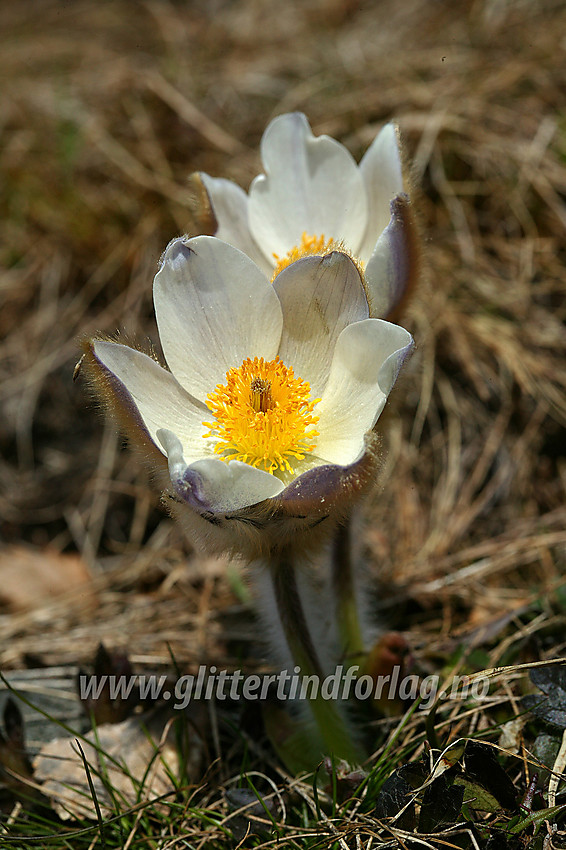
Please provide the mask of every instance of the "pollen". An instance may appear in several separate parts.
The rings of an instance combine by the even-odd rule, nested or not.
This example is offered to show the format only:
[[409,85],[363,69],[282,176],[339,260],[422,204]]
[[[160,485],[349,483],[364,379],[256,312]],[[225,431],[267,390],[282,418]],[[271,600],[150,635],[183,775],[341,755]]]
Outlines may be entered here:
[[315,439],[319,434],[314,427],[320,418],[312,413],[320,398],[310,400],[310,383],[295,376],[292,368],[287,368],[278,357],[270,361],[255,357],[246,359],[240,367],[230,369],[226,375],[226,384],[219,384],[206,399],[215,421],[202,423],[210,430],[203,437],[216,439],[215,451],[225,461],[238,460],[271,473],[286,472],[293,474],[292,459],[301,460],[317,446]]
[[343,250],[343,246],[331,239],[326,240],[324,234],[320,236],[310,235],[303,231],[300,245],[292,247],[283,258],[277,254],[273,253],[273,257],[276,264],[274,272],[271,279],[273,281],[280,272],[292,263],[304,257],[309,256],[324,255],[334,250]]

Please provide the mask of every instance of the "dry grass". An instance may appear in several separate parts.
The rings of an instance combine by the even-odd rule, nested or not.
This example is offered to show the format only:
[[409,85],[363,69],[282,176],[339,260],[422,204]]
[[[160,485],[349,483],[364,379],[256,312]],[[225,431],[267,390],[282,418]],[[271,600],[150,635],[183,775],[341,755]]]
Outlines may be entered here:
[[110,645],[126,645],[134,661],[152,668],[169,662],[169,645],[182,665],[231,659],[235,647],[252,640],[227,579],[226,565],[199,560],[160,507],[141,469],[72,379],[80,335],[118,330],[156,343],[150,284],[160,254],[170,237],[195,230],[188,175],[197,168],[247,184],[258,169],[257,144],[267,121],[278,112],[298,109],[307,113],[315,131],[337,136],[359,157],[382,122],[394,118],[401,125],[416,190],[427,261],[422,286],[405,319],[419,346],[383,423],[384,459],[379,490],[368,513],[366,537],[370,563],[388,591],[379,603],[393,627],[406,631],[425,665],[453,650],[465,636],[470,646],[488,644],[494,664],[504,652],[492,642],[510,621],[513,630],[529,629],[519,617],[536,598],[549,618],[563,610],[555,595],[563,580],[566,533],[564,438],[566,407],[564,231],[566,220],[566,8],[554,0],[477,0],[468,2],[317,0],[183,3],[123,0],[103,4],[32,1],[1,5],[3,107],[0,122],[0,262],[0,401],[0,525],[4,542],[80,552],[93,571],[99,605],[94,609],[71,597],[29,613],[0,615],[0,666],[85,664],[101,638]]

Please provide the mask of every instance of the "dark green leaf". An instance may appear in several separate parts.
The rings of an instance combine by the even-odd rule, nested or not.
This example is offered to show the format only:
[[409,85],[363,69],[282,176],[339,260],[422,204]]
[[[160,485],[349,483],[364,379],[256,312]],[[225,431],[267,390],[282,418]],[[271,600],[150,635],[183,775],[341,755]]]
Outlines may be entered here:
[[554,817],[565,809],[566,805],[564,804],[534,812],[514,823],[508,827],[507,831],[512,834],[518,834],[532,827],[534,828],[534,833],[536,834],[546,819],[551,823]]
[[422,833],[431,833],[439,831],[446,827],[454,824],[459,818],[464,797],[464,787],[453,784],[453,780],[444,774],[435,780],[426,788],[423,798],[418,826],[418,831]]
[[413,831],[415,824],[415,808],[412,802],[407,806],[410,800],[411,786],[403,774],[403,768],[399,768],[385,781],[377,797],[374,811],[375,817],[381,820],[396,817],[406,805],[407,808],[396,822],[397,826],[408,831]]
[[566,665],[561,664],[535,668],[530,671],[531,680],[546,696],[530,695],[523,697],[523,705],[541,720],[562,729],[566,729]]
[[548,694],[557,688],[561,689],[566,697],[566,664],[553,664],[553,665],[537,667],[530,670],[530,680],[542,691]]
[[[517,794],[514,785],[498,761],[494,750],[487,745],[470,739],[467,743],[464,764],[464,770],[465,778],[474,785],[478,791],[478,795],[482,800],[482,805],[489,805],[482,811],[494,811],[487,797],[495,798],[501,808],[511,810],[515,809]],[[487,793],[479,796],[478,785],[482,787]]]
[[481,784],[469,781],[464,777],[457,777],[455,784],[464,787],[464,802],[470,804],[472,808],[478,811],[489,812],[495,812],[500,811],[502,807],[498,800],[484,788]]
[[522,698],[522,703],[523,707],[530,711],[539,719],[547,723],[562,729],[566,728],[566,702],[561,705],[561,698],[559,694],[554,696],[550,694],[546,696],[538,695],[528,695]]
[[[543,731],[541,734],[537,735],[532,747],[532,754],[540,763],[550,770],[552,769],[559,751],[561,742],[561,738]],[[544,776],[549,775],[545,771]]]

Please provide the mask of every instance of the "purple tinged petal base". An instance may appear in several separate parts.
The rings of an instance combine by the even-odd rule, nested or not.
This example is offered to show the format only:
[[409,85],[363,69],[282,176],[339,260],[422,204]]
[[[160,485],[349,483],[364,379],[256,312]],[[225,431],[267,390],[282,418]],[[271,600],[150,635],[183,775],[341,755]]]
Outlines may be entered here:
[[171,510],[197,544],[207,551],[217,553],[230,550],[249,561],[284,547],[310,548],[319,545],[349,513],[354,505],[372,488],[379,463],[378,437],[372,433],[367,435],[365,452],[359,460],[346,467],[328,464],[306,471],[285,488],[279,495],[234,511],[220,511],[206,498],[203,480],[192,466],[173,488]]
[[373,253],[365,269],[366,284],[371,318],[385,318],[389,321],[396,322],[402,313],[408,299],[414,290],[418,279],[420,267],[420,252],[417,228],[411,203],[408,196],[403,193],[396,196],[390,203],[391,215],[390,222],[378,240]]

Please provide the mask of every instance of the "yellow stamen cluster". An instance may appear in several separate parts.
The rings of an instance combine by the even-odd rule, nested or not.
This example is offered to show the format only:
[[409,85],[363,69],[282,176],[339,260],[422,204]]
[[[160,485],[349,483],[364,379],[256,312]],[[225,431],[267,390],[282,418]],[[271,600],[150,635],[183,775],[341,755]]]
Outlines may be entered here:
[[342,244],[338,243],[331,239],[326,241],[324,234],[320,236],[310,235],[303,231],[300,245],[292,247],[283,258],[273,252],[273,256],[276,262],[276,266],[271,279],[273,281],[278,274],[285,268],[297,260],[307,256],[324,255],[335,250],[344,250]]
[[312,451],[316,445],[314,439],[320,433],[313,428],[319,417],[313,415],[314,406],[320,399],[309,400],[310,384],[294,376],[293,370],[285,366],[278,356],[270,362],[258,357],[246,359],[240,367],[231,369],[226,373],[226,385],[219,384],[208,396],[208,406],[215,418],[215,422],[202,422],[210,431],[203,436],[216,438],[215,452],[225,460],[238,460],[263,469],[271,474],[281,471],[294,472],[288,458],[304,459],[305,453]]

